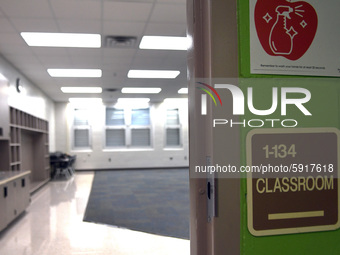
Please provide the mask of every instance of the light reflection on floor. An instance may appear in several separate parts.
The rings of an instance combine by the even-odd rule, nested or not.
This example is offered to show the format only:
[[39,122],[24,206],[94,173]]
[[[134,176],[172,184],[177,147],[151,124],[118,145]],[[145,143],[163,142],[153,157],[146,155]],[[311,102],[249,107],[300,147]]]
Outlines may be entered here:
[[140,255],[144,254],[149,255],[189,255],[189,241],[185,240],[148,234],[109,226],[85,222],[83,222],[83,217],[91,187],[93,176],[93,172],[82,172],[76,174],[72,180],[49,183],[35,194],[33,195],[31,204],[24,215],[7,229],[0,234],[0,254],[9,255],[72,255],[81,254],[112,255]]

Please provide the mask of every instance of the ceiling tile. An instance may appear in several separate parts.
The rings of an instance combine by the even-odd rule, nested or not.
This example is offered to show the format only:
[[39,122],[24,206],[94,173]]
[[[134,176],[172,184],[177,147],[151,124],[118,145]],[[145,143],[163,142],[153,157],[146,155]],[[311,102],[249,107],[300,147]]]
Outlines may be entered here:
[[15,66],[29,77],[30,73],[32,76],[33,72],[26,73],[25,71],[28,67],[31,70],[40,71],[42,68],[42,66],[39,60],[34,56],[26,56],[24,57],[16,55],[9,55],[7,59]]
[[0,46],[4,46],[7,45],[7,47],[25,46],[28,47],[24,40],[23,39],[20,35],[21,34],[15,33],[1,33],[0,40]]
[[113,70],[122,69],[129,69],[131,65],[131,59],[129,58],[122,58],[114,57],[116,58],[103,57],[102,62],[102,68],[109,68]]
[[57,84],[60,86],[101,86],[102,83],[102,79],[100,78],[53,78],[53,80],[56,80],[56,84]]
[[71,61],[74,67],[77,68],[93,68],[100,69],[102,60],[100,56],[90,56],[78,55],[74,55],[72,56],[71,57]]
[[52,80],[51,78],[48,74],[46,70],[38,66],[39,65],[34,66],[24,65],[21,69],[22,73],[26,75],[25,76],[31,80],[40,79],[44,79],[46,83],[46,81],[50,81]]
[[69,55],[73,57],[74,56],[81,56],[92,57],[96,57],[101,56],[101,53],[102,49],[98,48],[68,48],[66,49]]
[[[25,68],[25,69],[30,68],[31,70],[35,70],[41,68],[41,63],[34,57],[36,56],[28,55],[23,55],[25,56],[19,55],[7,55],[6,58],[11,64],[18,67]],[[20,69],[20,71],[23,71],[23,69]]]
[[18,32],[59,32],[58,27],[56,21],[52,19],[42,18],[39,19],[35,18],[26,19],[22,18],[12,18],[11,21],[15,27]]
[[73,86],[77,85],[82,86],[99,86],[101,83],[101,78],[54,78],[52,79],[56,79],[59,85],[66,86]]
[[177,23],[181,23],[186,24],[186,12],[185,5],[171,4],[156,4],[153,10],[150,20],[150,22],[162,22]]
[[77,20],[65,19],[59,19],[58,22],[60,30],[59,32],[66,33],[101,33],[101,21],[99,20],[83,20],[85,19],[80,20],[76,19]]
[[[50,94],[54,96],[63,96],[59,86],[44,86],[43,88],[45,92],[45,93]],[[42,80],[40,80],[40,82],[45,82]]]
[[[67,57],[68,55],[67,49],[66,48],[52,47],[30,47],[31,50],[38,56],[50,56]],[[27,47],[29,47],[28,45]]]
[[129,69],[128,70],[125,66],[115,65],[116,66],[110,65],[104,65],[102,69],[103,71],[103,75],[109,75],[113,77],[118,77],[116,76],[123,77],[127,77],[127,73]]
[[104,2],[104,8],[103,6],[104,12],[103,19],[106,20],[130,21],[147,21],[150,15],[150,13],[152,9],[152,4],[148,3],[142,3],[122,2]]
[[186,36],[186,24],[163,23],[162,23],[148,23],[148,24],[145,31],[145,35],[153,35],[172,36]]
[[70,67],[72,66],[72,62],[70,58],[66,56],[62,56],[54,55],[56,56],[46,55],[42,55],[44,56],[39,56],[39,59],[42,64],[47,68],[55,68],[66,67],[66,66]]
[[0,42],[0,51],[1,55],[5,56],[10,55],[19,55],[23,57],[27,56],[28,55],[32,55],[33,53],[30,48],[27,47],[27,45],[15,45],[10,46],[5,44],[3,45],[2,46]]
[[132,68],[137,69],[143,69],[141,68],[150,69],[165,69],[178,70],[183,67],[186,67],[186,53],[182,51],[183,52],[177,51],[155,50],[139,50],[137,54],[133,63]]
[[0,3],[0,8],[6,16],[13,18],[51,18],[53,17],[49,4],[47,0],[39,0],[21,1],[5,0],[1,0]]
[[56,1],[50,1],[51,4],[55,14],[56,18],[61,19],[67,18],[76,20],[77,19],[98,19],[98,21],[101,17],[101,1],[91,1],[87,0],[77,1],[62,0],[58,0]]
[[145,25],[143,23],[135,22],[120,22],[108,21],[104,21],[103,28],[103,35],[115,35],[134,36],[140,37],[143,33]]
[[176,61],[177,60],[181,60],[179,61],[186,60],[187,58],[187,51],[174,50],[172,51],[167,51],[168,53],[167,60],[172,59]]
[[0,17],[0,33],[16,32],[15,31],[15,29],[11,24],[6,18]]
[[135,54],[137,50],[138,49],[132,48],[101,48],[104,59],[106,58],[110,59],[117,58],[122,58],[131,59]]
[[136,57],[147,58],[149,57],[163,59],[166,57],[167,57],[168,53],[172,51],[166,50],[153,50],[143,49],[139,49],[136,54]]
[[[103,88],[119,88],[117,89],[124,87],[126,84],[126,80],[128,79],[124,76],[113,76],[113,74],[109,73],[107,75],[103,75],[102,80],[101,78]],[[102,93],[106,93],[108,92],[104,92]]]

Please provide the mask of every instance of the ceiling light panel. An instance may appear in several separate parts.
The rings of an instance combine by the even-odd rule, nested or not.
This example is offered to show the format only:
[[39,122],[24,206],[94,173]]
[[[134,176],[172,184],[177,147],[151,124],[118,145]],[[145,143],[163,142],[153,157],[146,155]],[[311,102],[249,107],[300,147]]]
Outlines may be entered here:
[[7,81],[9,80],[1,73],[0,74],[0,80]]
[[29,46],[53,47],[68,47],[91,48],[101,48],[101,37],[99,34],[95,34],[61,33],[40,33],[22,32],[21,35],[25,41]]
[[102,75],[102,70],[98,69],[48,69],[47,71],[51,77],[77,77],[92,78],[101,77]]
[[166,98],[162,101],[165,103],[173,106],[176,105],[183,104],[187,105],[188,102],[188,98]]
[[116,105],[115,103],[115,108],[123,109],[126,108],[136,109],[140,108],[140,109],[149,107],[149,104],[150,98],[118,98]]
[[120,103],[148,103],[150,100],[150,98],[118,98],[117,102]]
[[128,78],[154,78],[169,79],[173,79],[177,77],[180,73],[180,71],[174,70],[130,70],[128,73]]
[[122,88],[121,92],[124,93],[146,94],[156,94],[160,93],[161,89],[162,88],[143,88],[129,87],[125,87],[127,88]]
[[187,37],[181,37],[161,36],[143,36],[139,48],[141,49],[145,49],[166,50],[187,50],[188,48],[189,42]]
[[61,91],[64,93],[102,93],[102,88],[100,87],[61,87]]
[[188,88],[182,88],[178,90],[178,94],[188,94]]

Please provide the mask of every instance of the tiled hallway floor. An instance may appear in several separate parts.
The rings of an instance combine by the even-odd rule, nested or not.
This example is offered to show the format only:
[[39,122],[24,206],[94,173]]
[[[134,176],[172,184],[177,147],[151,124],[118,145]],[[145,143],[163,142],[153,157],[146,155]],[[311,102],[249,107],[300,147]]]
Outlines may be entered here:
[[25,214],[16,221],[8,228],[0,234],[0,255],[72,255],[81,254],[110,255],[174,255],[189,255],[189,241],[185,240],[148,234],[109,226],[85,222],[83,222],[83,218],[93,178],[93,172],[82,172],[76,174],[74,178],[68,181],[50,182],[44,187],[32,196],[32,201]]

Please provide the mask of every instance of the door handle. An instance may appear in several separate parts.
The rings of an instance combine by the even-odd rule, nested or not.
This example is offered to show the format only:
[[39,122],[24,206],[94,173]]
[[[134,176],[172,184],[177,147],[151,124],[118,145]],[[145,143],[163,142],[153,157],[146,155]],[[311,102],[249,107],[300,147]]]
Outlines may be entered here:
[[3,195],[5,199],[8,195],[8,191],[7,187],[4,187],[3,190]]

